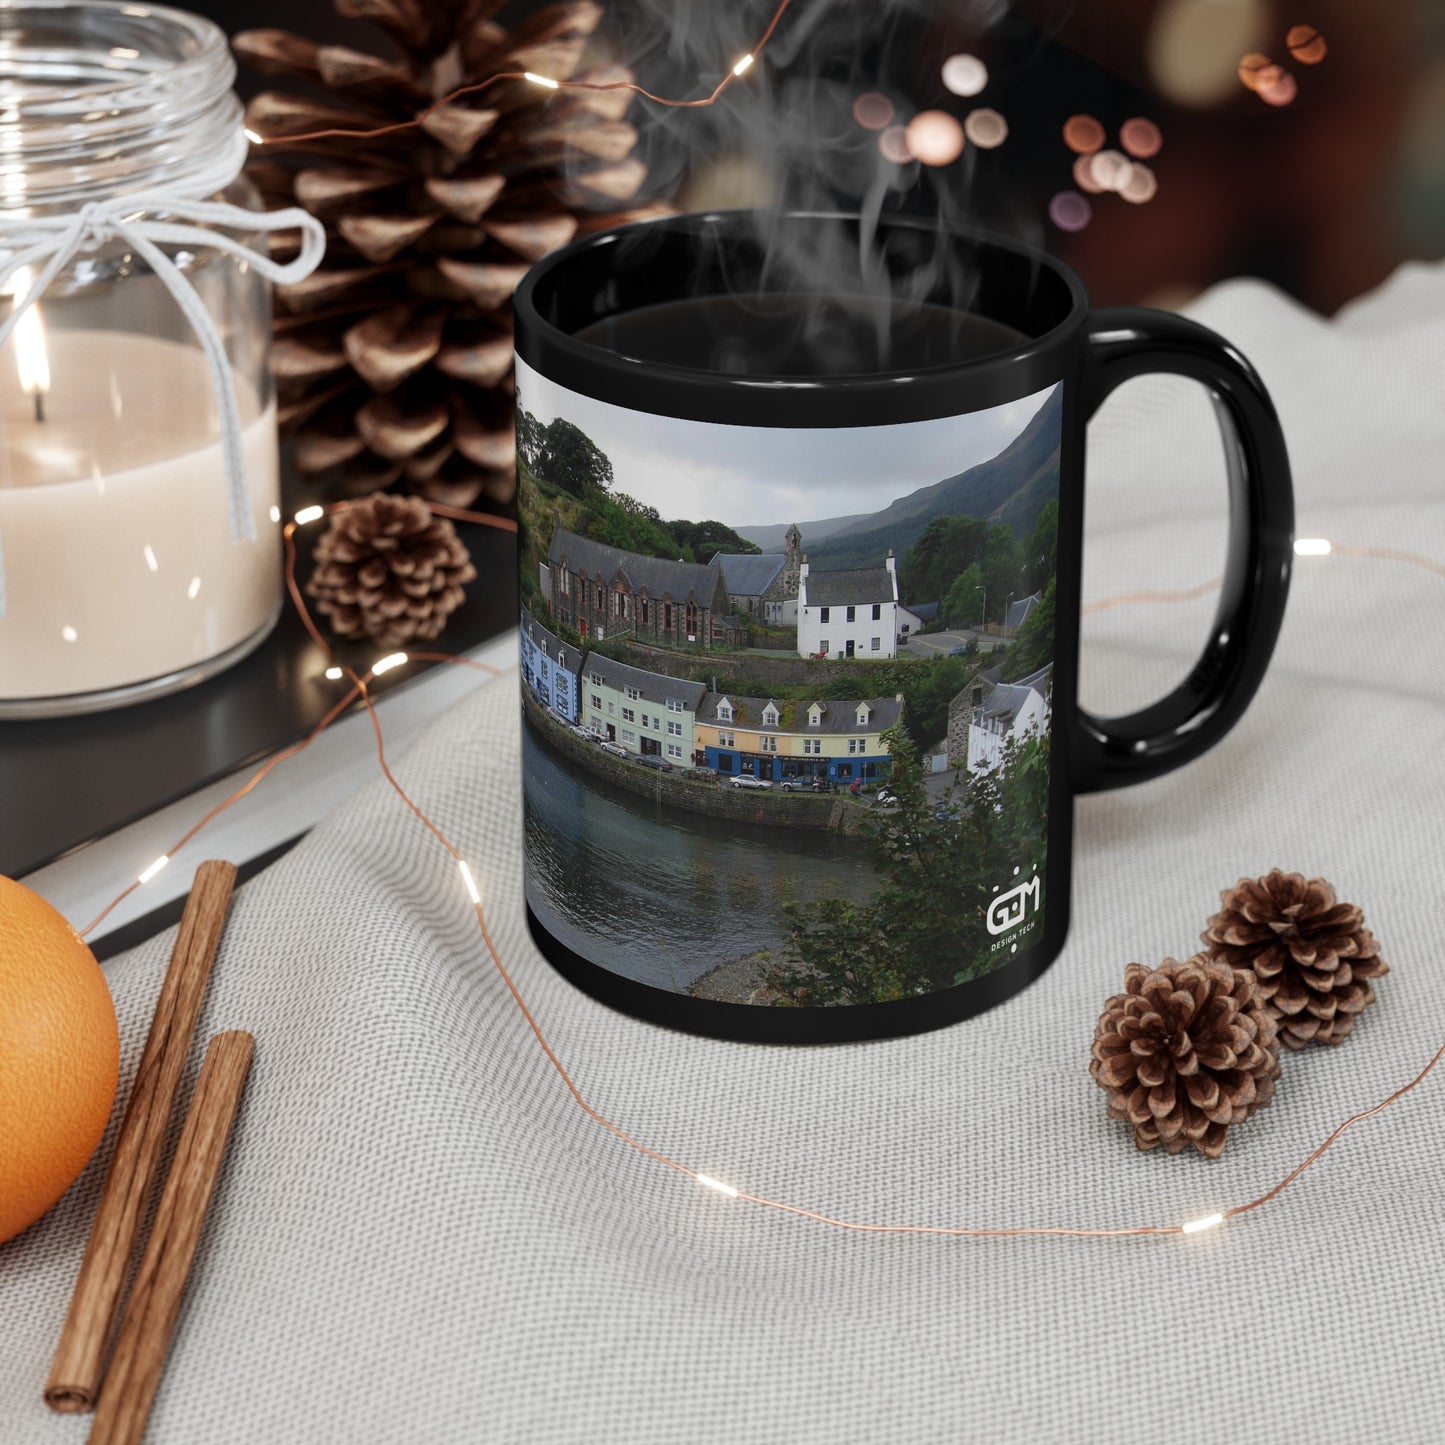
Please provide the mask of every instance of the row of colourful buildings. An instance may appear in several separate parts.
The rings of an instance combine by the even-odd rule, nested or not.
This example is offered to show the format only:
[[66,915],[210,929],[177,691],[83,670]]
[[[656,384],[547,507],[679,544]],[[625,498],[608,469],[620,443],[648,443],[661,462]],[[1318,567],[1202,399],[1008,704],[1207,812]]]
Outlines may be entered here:
[[902,721],[902,697],[801,701],[749,697],[711,691],[701,684],[648,671],[565,644],[524,609],[519,632],[522,678],[538,700],[562,718],[624,748],[632,756],[657,756],[678,767],[706,765],[724,776],[751,776],[771,782],[824,778],[847,785],[850,781],[871,782],[886,776],[891,760],[881,734]]

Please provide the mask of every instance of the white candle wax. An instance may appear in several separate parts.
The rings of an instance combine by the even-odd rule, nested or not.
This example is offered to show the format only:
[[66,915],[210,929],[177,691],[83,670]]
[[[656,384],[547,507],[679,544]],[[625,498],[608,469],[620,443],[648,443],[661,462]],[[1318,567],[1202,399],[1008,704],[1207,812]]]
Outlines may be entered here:
[[274,403],[261,410],[253,386],[238,378],[244,453],[258,540],[236,542],[230,537],[225,476],[210,372],[199,350],[139,334],[50,330],[46,337],[51,384],[44,398],[44,420],[37,420],[34,399],[22,390],[11,346],[0,354],[0,539],[7,575],[8,606],[0,622],[0,701],[58,697],[127,686],[192,668],[261,634],[275,618],[281,599],[278,462]]

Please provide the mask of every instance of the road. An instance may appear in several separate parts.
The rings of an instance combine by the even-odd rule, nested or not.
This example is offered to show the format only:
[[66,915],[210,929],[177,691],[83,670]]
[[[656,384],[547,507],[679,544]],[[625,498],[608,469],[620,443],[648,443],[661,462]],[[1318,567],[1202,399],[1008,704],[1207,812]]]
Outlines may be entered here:
[[957,629],[912,637],[900,650],[900,655],[921,658],[947,655],[953,648],[966,645],[970,640],[977,640],[980,652],[990,652],[1006,644],[1006,639],[979,634],[967,629]]

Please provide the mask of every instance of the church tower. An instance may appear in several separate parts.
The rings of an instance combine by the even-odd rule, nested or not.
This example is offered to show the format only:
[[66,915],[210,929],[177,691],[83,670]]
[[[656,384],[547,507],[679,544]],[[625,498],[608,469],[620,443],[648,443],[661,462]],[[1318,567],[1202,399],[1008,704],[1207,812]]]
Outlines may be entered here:
[[784,597],[793,601],[798,597],[800,572],[802,535],[796,523],[793,523],[785,534],[786,556],[784,571]]

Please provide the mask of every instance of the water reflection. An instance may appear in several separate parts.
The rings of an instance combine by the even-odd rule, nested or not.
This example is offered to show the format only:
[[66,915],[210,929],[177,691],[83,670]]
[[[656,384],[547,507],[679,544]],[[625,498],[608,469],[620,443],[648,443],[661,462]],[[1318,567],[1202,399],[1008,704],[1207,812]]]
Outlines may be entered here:
[[591,960],[629,978],[680,992],[717,965],[779,947],[786,936],[785,902],[845,897],[860,901],[873,893],[876,878],[865,845],[830,834],[754,827],[676,812],[617,789],[592,776],[574,777],[554,754],[523,727],[523,764],[529,778],[525,809],[527,898],[535,913],[558,939]]

